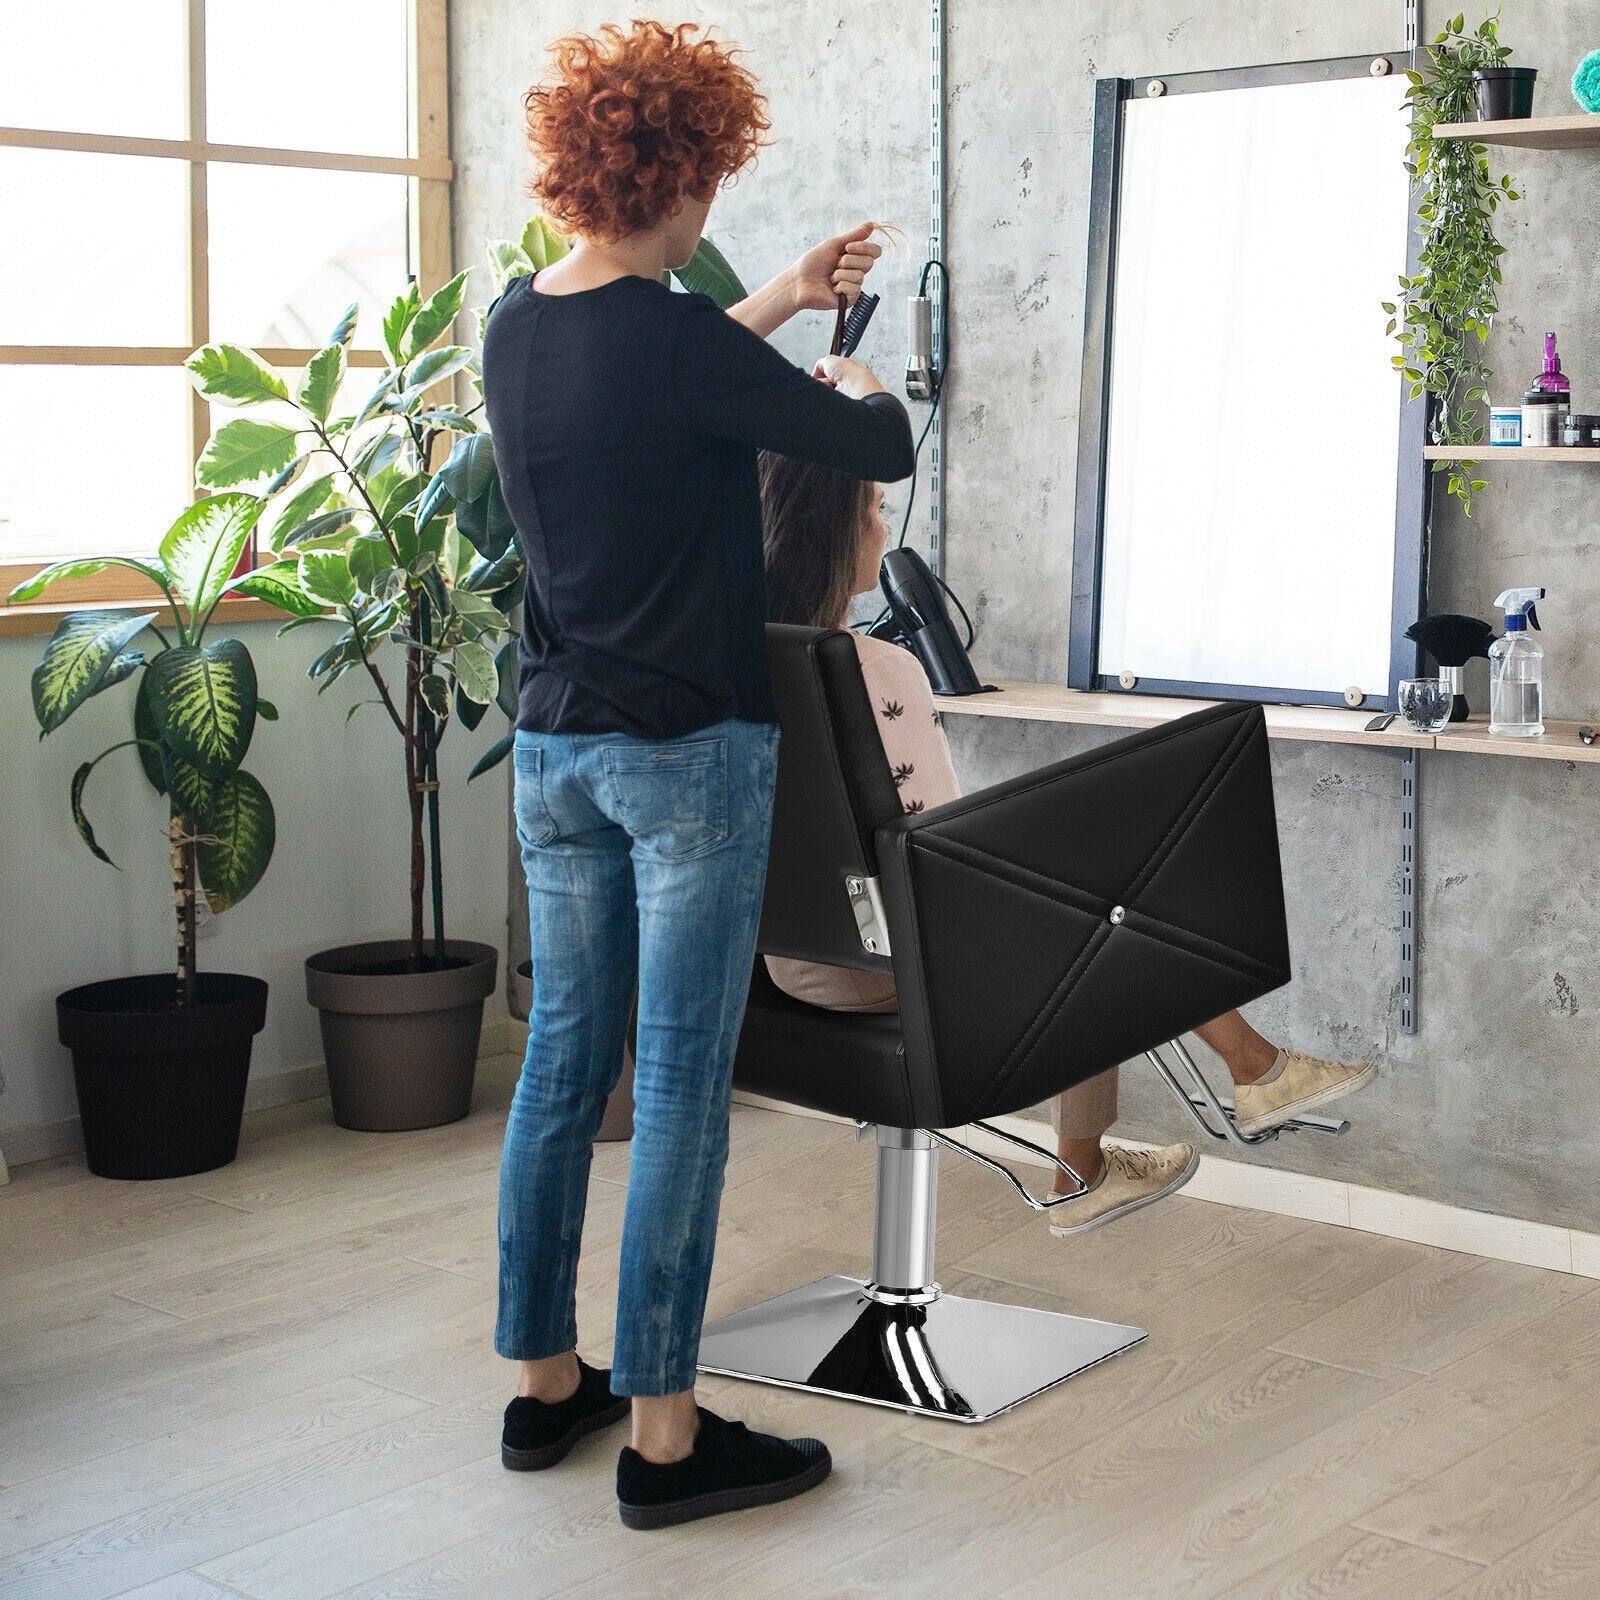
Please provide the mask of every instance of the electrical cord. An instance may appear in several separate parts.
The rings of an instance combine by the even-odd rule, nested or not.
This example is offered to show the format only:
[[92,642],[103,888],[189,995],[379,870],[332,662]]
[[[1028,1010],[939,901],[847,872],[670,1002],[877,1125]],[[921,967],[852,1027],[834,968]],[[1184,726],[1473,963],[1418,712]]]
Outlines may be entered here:
[[902,548],[906,541],[910,519],[915,502],[920,473],[920,454],[938,412],[942,393],[942,376],[935,389],[929,412],[914,448],[914,466],[909,485],[907,501],[900,531],[894,548]]
[[965,625],[968,634],[962,648],[970,650],[975,640],[975,628],[964,606],[957,595],[939,575],[935,574],[935,580],[949,600],[953,602]]
[[[927,417],[914,446],[914,462],[902,524],[894,548],[903,548],[907,538],[919,480],[921,451],[939,411],[945,374],[941,360]],[[948,299],[950,280],[948,269],[940,258],[930,258],[924,265],[919,280],[918,295],[926,296],[930,276],[935,270],[939,271],[941,300]],[[961,600],[939,574],[933,574],[935,580],[961,616],[967,632],[964,648],[970,649],[975,640],[975,628]],[[863,629],[871,634],[891,618],[891,609],[886,606]]]

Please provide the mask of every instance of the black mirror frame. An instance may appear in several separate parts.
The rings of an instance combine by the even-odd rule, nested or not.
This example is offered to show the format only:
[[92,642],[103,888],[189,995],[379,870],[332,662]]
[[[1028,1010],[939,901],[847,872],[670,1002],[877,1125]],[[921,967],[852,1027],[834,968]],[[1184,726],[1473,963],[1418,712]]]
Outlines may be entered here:
[[[1348,706],[1343,689],[1315,690],[1142,678],[1131,690],[1100,670],[1099,623],[1103,554],[1105,485],[1124,107],[1131,99],[1372,75],[1375,61],[1389,61],[1396,72],[1403,70],[1403,56],[1362,56],[1158,77],[1096,80],[1079,419],[1067,684],[1074,689],[1308,705]],[[1359,709],[1396,709],[1398,681],[1417,674],[1422,651],[1404,632],[1422,614],[1426,596],[1430,495],[1429,466],[1422,455],[1427,436],[1428,396],[1408,400],[1403,389],[1397,417],[1399,439],[1389,676],[1386,696],[1366,695]],[[1407,272],[1414,275],[1421,241],[1413,198],[1407,247]]]

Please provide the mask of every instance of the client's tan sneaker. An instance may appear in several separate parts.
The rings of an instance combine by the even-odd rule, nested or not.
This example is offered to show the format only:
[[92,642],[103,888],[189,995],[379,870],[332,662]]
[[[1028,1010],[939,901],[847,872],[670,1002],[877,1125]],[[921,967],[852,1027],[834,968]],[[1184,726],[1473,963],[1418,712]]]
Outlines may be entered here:
[[1199,1155],[1190,1145],[1179,1143],[1142,1151],[1112,1145],[1104,1149],[1104,1171],[1095,1186],[1074,1201],[1048,1212],[1051,1233],[1063,1237],[1086,1231],[1149,1204],[1182,1187],[1191,1178],[1198,1166]]
[[1277,1127],[1301,1114],[1359,1090],[1375,1079],[1376,1063],[1345,1064],[1317,1058],[1295,1051],[1287,1051],[1284,1072],[1272,1083],[1235,1086],[1235,1105],[1238,1116],[1237,1126],[1240,1133],[1251,1134]]

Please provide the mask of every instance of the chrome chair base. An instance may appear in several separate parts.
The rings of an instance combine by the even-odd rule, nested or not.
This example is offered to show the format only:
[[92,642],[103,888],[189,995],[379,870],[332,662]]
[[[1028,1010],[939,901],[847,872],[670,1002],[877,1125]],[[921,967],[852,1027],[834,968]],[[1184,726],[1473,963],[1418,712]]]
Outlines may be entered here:
[[984,1422],[1145,1340],[1144,1329],[1028,1308],[943,1295],[918,1303],[837,1274],[707,1324],[701,1337],[699,1370],[970,1423]]

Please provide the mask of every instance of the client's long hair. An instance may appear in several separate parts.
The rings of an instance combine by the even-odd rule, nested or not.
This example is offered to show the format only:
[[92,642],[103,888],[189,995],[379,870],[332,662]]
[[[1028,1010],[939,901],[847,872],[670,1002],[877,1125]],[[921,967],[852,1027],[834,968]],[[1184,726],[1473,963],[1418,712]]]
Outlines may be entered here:
[[860,540],[869,523],[875,486],[872,482],[772,452],[762,452],[759,462],[769,621],[830,628],[843,624],[854,586]]

